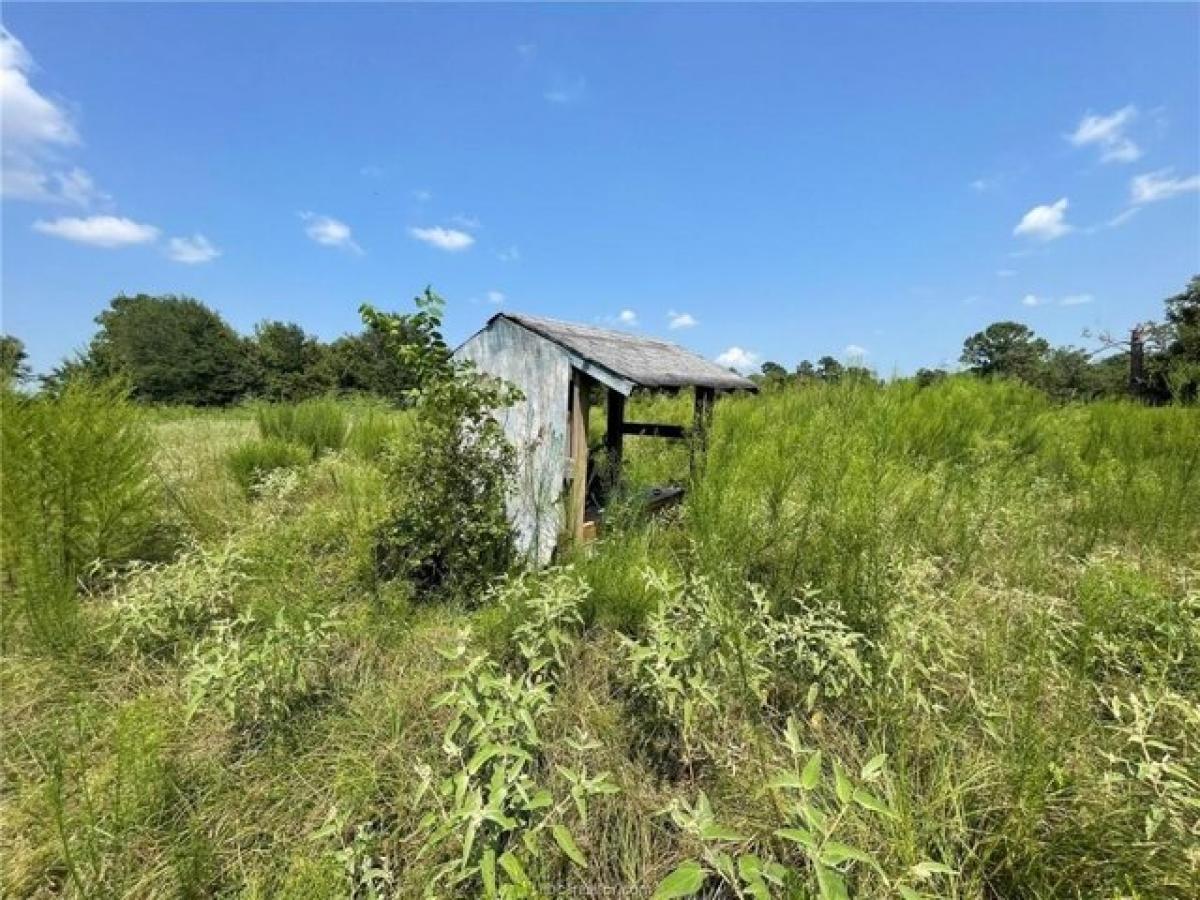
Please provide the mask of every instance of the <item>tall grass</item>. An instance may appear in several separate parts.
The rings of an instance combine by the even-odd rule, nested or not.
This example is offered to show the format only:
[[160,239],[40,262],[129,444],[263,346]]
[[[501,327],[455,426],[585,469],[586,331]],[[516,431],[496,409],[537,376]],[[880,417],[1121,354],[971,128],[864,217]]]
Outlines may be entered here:
[[[650,520],[628,513],[573,559],[582,579],[567,616],[551,615],[561,572],[511,583],[476,613],[414,601],[409,584],[378,579],[374,538],[388,514],[382,448],[407,440],[404,414],[346,405],[307,432],[284,412],[265,414],[302,451],[244,495],[225,459],[259,425],[244,411],[189,417],[161,414],[149,434],[117,394],[74,394],[57,407],[4,398],[5,616],[21,611],[0,655],[6,789],[0,796],[0,892],[7,896],[422,896],[435,884],[449,896],[486,896],[489,877],[550,897],[591,892],[651,896],[664,878],[720,896],[814,897],[839,887],[858,897],[1196,897],[1200,876],[1200,410],[1109,403],[1060,407],[1017,385],[951,378],[933,386],[816,385],[718,401],[706,460],[692,472],[687,446],[632,438],[625,468],[634,486],[675,481],[689,488],[682,508]],[[80,574],[97,557],[120,563],[151,555],[157,514],[190,539],[169,561],[131,563],[77,595]],[[683,397],[635,399],[630,419],[688,422],[691,402]],[[487,819],[487,796],[510,773],[514,787],[495,793],[501,815]],[[86,653],[52,653],[59,627]],[[34,584],[42,560],[61,598]],[[25,625],[30,599],[43,625]],[[61,578],[68,544],[74,575]]]
[[261,437],[265,439],[292,443],[306,448],[314,459],[323,452],[341,450],[345,446],[349,427],[347,415],[340,404],[332,398],[306,400],[295,404],[262,404],[255,409],[255,418]]

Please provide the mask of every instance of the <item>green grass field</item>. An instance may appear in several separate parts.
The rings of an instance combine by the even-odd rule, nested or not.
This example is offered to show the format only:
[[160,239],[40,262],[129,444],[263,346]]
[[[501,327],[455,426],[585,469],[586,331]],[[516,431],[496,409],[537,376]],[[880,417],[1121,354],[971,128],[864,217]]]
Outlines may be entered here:
[[[375,574],[374,535],[387,511],[382,455],[407,433],[407,416],[374,405],[312,401],[301,410],[247,409],[208,413],[134,410],[104,391],[79,391],[54,405],[4,398],[3,786],[0,790],[0,894],[7,897],[651,897],[1194,897],[1200,895],[1200,409],[1107,403],[1060,406],[1021,386],[956,376],[933,386],[816,385],[718,402],[708,455],[682,506],[651,522],[617,503],[603,539],[563,559],[564,569],[506,579],[471,605],[449,608]],[[688,478],[687,448],[630,438],[628,476],[632,486]],[[685,399],[651,399],[631,418],[669,420],[686,412]]]

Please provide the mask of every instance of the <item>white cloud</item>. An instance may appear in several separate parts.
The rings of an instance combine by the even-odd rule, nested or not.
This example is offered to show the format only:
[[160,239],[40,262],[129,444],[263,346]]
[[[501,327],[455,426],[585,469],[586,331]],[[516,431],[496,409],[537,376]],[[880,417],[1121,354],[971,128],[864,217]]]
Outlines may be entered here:
[[626,308],[621,310],[617,317],[617,322],[624,325],[631,326],[637,325],[638,318],[634,310]]
[[158,238],[159,230],[153,226],[114,216],[101,215],[86,218],[64,217],[51,221],[39,220],[34,223],[34,230],[44,234],[98,247],[111,248],[152,242]]
[[1016,270],[1008,268],[997,269],[996,274],[997,277],[1006,278],[1012,277],[1018,274]]
[[1095,298],[1090,294],[1083,293],[1064,296],[1059,303],[1064,306],[1075,306],[1089,304],[1093,302]]
[[1014,235],[1032,237],[1042,241],[1049,241],[1061,237],[1073,229],[1064,219],[1069,203],[1068,198],[1062,198],[1052,204],[1035,206],[1026,213],[1014,229]]
[[1022,304],[1027,307],[1035,307],[1045,305],[1048,301],[1031,293],[1024,296],[1021,301]]
[[737,346],[732,346],[716,357],[716,362],[723,366],[743,371],[748,371],[754,369],[761,359],[760,355]]
[[1138,115],[1135,106],[1128,105],[1107,116],[1090,114],[1085,115],[1073,133],[1067,136],[1067,140],[1075,146],[1097,145],[1101,152],[1101,162],[1132,162],[1142,155],[1139,147],[1124,133],[1126,127]]
[[305,233],[313,241],[323,245],[341,248],[359,254],[365,252],[353,239],[351,228],[343,222],[329,216],[306,211],[299,214],[301,219],[305,222]]
[[172,237],[168,242],[166,253],[168,257],[174,261],[186,264],[199,264],[211,261],[221,255],[221,251],[216,247],[204,236],[197,233],[190,237]]
[[1168,199],[1179,194],[1200,190],[1200,174],[1184,178],[1172,178],[1173,168],[1166,168],[1134,177],[1130,183],[1131,202],[1135,204],[1144,204]]
[[586,89],[586,81],[582,76],[569,79],[559,79],[543,93],[544,98],[550,103],[558,105],[566,105],[575,103],[583,99]]
[[467,249],[474,244],[475,239],[472,235],[460,230],[435,226],[430,227],[409,227],[408,232],[411,237],[446,251],[455,252]]
[[681,313],[671,310],[668,314],[669,320],[668,327],[673,330],[689,328],[695,327],[698,323],[696,319],[690,314],[685,312]]
[[512,245],[499,251],[496,254],[497,259],[503,262],[518,262],[521,258],[521,254],[519,248],[515,245]]
[[1118,214],[1106,222],[1104,227],[1114,228],[1124,224],[1134,217],[1142,208],[1134,206],[1127,209]]
[[857,357],[861,358],[866,356],[870,353],[866,348],[856,344],[852,343],[845,346],[844,351],[843,350],[845,356],[853,358]]
[[7,198],[46,203],[63,203],[86,208],[94,202],[107,201],[108,197],[97,189],[91,176],[80,167],[61,168],[63,151],[79,145],[80,137],[70,116],[63,106],[36,90],[29,81],[29,75],[35,68],[31,57],[19,40],[4,27],[0,26],[0,123],[0,144],[3,148],[0,169],[0,194]]
[[478,230],[481,226],[481,222],[477,216],[459,213],[450,217],[450,221],[467,230]]
[[507,299],[505,293],[497,290],[488,290],[485,295],[488,302],[496,305],[500,305]]
[[432,192],[424,188],[420,189],[416,189],[412,192],[414,199],[420,203],[425,203],[432,199]]
[[1000,186],[1000,177],[981,177],[970,182],[971,189],[979,193],[984,193],[994,190]]

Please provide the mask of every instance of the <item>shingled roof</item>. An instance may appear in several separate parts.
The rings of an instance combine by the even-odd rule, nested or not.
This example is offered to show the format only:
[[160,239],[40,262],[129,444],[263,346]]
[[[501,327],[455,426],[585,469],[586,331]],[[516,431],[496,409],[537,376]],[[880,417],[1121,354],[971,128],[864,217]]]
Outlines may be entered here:
[[557,344],[586,361],[639,386],[650,388],[706,387],[718,390],[758,390],[752,381],[677,345],[665,341],[547,318],[513,313],[499,313],[489,320],[489,324],[499,318],[506,319]]

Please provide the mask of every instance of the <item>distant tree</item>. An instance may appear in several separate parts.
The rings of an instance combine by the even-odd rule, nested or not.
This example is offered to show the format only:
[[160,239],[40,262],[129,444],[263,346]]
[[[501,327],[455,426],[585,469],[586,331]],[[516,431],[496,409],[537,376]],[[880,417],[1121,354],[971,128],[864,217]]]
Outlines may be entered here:
[[[345,335],[327,346],[317,370],[321,380],[340,392],[352,393],[357,392],[376,394],[398,403],[407,402],[407,394],[416,383],[416,379],[405,363],[402,356],[388,350],[388,342],[378,329],[368,325],[368,330],[356,335]],[[401,319],[396,327],[405,328],[407,320]]]
[[794,376],[796,380],[801,382],[814,379],[816,378],[816,371],[812,363],[808,360],[803,360],[795,367]]
[[788,373],[785,367],[773,361],[766,361],[760,367],[761,375],[756,380],[765,385],[774,386],[779,386],[785,384],[788,379]]
[[30,377],[31,371],[27,361],[28,357],[24,343],[17,337],[5,334],[0,334],[0,381],[6,384],[24,382]]
[[279,401],[295,401],[320,394],[332,388],[333,384],[322,364],[326,349],[318,340],[306,334],[299,325],[277,321],[264,321],[256,326],[253,341],[253,354],[257,392],[260,396]]
[[1031,382],[1035,381],[1049,351],[1049,344],[1025,325],[1010,321],[1000,321],[992,324],[982,331],[970,336],[964,343],[961,361],[977,374],[987,376],[993,375],[1014,377]]
[[880,384],[880,381],[873,370],[868,367],[860,365],[851,365],[843,368],[841,372],[838,380],[850,382]]
[[82,354],[58,367],[46,380],[47,388],[54,389],[67,379],[79,375],[105,378],[117,376],[127,378],[133,398],[146,402],[174,403],[204,406],[228,404],[248,394],[254,385],[249,345],[215,312],[195,299],[173,295],[157,296],[141,295],[116,297],[96,319],[100,329]]
[[1166,331],[1165,340],[1166,346],[1160,365],[1156,366],[1161,382],[1165,383],[1165,394],[1177,400],[1194,401],[1200,396],[1200,275],[1194,275],[1184,291],[1165,300]]
[[816,376],[820,379],[827,382],[836,382],[840,379],[844,371],[843,365],[835,358],[826,354],[817,360]]
[[948,376],[948,372],[942,368],[931,369],[922,367],[918,369],[915,374],[915,379],[918,385],[923,388],[928,387],[943,380]]
[[1088,352],[1074,347],[1061,347],[1050,350],[1044,357],[1040,366],[1031,376],[1031,382],[1056,398],[1064,400],[1079,399],[1092,399],[1103,393],[1104,384],[1100,376],[1101,372],[1092,362]]

